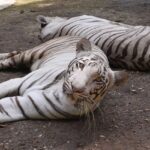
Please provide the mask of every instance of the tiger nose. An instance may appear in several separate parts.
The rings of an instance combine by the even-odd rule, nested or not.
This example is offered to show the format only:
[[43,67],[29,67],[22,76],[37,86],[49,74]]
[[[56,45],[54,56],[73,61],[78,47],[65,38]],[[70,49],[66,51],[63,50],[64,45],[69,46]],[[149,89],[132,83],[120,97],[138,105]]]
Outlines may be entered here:
[[83,92],[85,88],[82,87],[82,88],[77,87],[73,86],[72,87],[73,92],[82,93]]

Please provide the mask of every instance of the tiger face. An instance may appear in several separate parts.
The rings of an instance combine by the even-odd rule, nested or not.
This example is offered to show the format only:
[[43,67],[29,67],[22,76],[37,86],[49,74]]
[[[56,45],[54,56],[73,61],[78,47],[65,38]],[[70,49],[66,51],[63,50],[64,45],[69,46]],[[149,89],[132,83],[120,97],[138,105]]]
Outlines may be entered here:
[[58,29],[60,28],[62,23],[68,19],[64,17],[47,17],[40,15],[38,16],[37,16],[36,20],[40,23],[41,27],[40,28],[40,32],[39,36],[38,36],[40,40],[44,41],[48,39],[48,40],[53,38],[54,34],[57,33]]
[[91,45],[89,41],[85,39],[81,39],[77,44],[76,49],[76,58],[74,59],[69,63],[65,77],[65,80],[63,84],[63,89],[65,94],[72,96],[73,101],[74,99],[74,104],[80,106],[80,104],[87,103],[96,105],[96,104],[100,102],[100,101],[110,88],[123,82],[127,79],[127,73],[123,71],[112,71],[107,61],[105,60],[104,55],[101,54],[103,53],[99,53],[92,51]]

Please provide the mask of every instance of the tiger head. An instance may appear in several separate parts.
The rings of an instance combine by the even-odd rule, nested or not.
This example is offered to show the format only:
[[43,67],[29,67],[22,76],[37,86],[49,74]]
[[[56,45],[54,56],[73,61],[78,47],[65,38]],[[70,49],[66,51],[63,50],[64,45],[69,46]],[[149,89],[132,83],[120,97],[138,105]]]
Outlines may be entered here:
[[47,17],[42,15],[38,15],[36,19],[39,24],[40,22],[40,32],[39,36],[38,36],[40,40],[45,41],[51,39],[53,38],[51,37],[53,37],[55,33],[57,33],[58,30],[61,26],[63,22],[67,20],[67,18],[63,17]]
[[82,38],[77,44],[76,49],[76,57],[69,64],[64,78],[63,89],[64,93],[65,93],[69,96],[71,96],[75,105],[80,106],[84,104],[93,105],[93,106],[98,104],[109,89],[116,85],[118,86],[119,85],[124,82],[127,78],[127,73],[124,71],[114,71],[110,69],[106,56],[100,49],[99,52],[95,51],[92,50],[92,46],[90,42],[86,39]]

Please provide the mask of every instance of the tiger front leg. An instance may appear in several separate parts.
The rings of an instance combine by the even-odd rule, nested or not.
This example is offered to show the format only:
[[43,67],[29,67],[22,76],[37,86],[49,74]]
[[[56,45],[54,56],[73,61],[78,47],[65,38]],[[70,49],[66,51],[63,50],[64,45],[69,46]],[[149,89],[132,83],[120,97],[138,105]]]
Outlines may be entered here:
[[23,78],[14,78],[16,79],[11,79],[7,81],[0,83],[0,98],[6,97],[7,96],[18,95],[19,94],[18,91],[19,93],[19,88],[23,81]]
[[13,97],[8,97],[1,99],[0,100],[0,123],[3,123],[15,121],[29,119],[43,119],[43,116],[41,116],[36,108],[36,104],[27,97],[25,96],[15,96]]
[[[44,96],[42,90],[40,90],[38,91],[30,92],[27,94],[23,96],[17,96],[0,99],[0,123],[10,122],[15,121],[29,119],[53,119],[64,118],[62,111],[58,111],[58,108],[56,112],[56,108],[52,102],[50,103]],[[59,113],[61,112],[61,114]]]

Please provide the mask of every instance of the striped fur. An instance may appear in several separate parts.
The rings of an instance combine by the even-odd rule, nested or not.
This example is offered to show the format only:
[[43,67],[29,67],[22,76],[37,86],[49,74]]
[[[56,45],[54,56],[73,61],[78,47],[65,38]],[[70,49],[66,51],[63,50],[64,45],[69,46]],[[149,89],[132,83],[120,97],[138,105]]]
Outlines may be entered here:
[[0,84],[0,123],[20,120],[25,119],[67,119],[77,117],[87,113],[94,110],[98,105],[105,94],[112,86],[120,82],[126,78],[124,73],[117,71],[115,72],[110,69],[107,59],[104,53],[97,47],[89,42],[88,40],[77,37],[64,37],[62,38],[58,38],[47,42],[32,49],[22,52],[16,52],[0,54],[0,69],[13,68],[11,67],[18,68],[22,66],[30,68],[31,72],[24,77],[9,80]]
[[148,26],[133,26],[115,22],[107,20],[92,16],[83,15],[83,16],[74,17],[69,19],[63,18],[57,18],[59,17],[53,18],[49,17],[45,18],[44,16],[38,16],[37,19],[42,25],[41,20],[41,19],[45,20],[45,24],[41,30],[40,38],[44,40],[46,40],[61,36],[69,35],[76,36],[85,37],[98,46],[104,51],[108,58],[110,63],[113,67],[118,67],[127,69],[132,70],[136,70],[143,71],[150,70],[150,27]]

